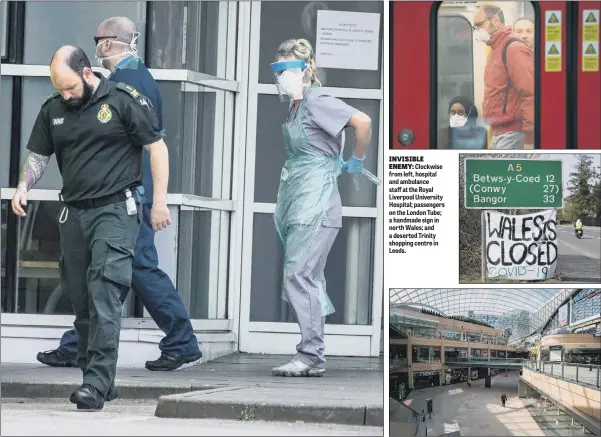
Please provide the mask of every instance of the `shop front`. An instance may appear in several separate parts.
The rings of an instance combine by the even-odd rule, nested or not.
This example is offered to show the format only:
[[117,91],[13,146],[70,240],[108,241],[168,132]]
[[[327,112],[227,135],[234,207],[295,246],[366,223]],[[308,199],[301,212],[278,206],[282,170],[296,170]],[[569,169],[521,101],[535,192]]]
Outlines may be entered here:
[[441,363],[441,347],[417,346],[412,346],[412,363],[423,363],[425,364],[430,363]]
[[445,361],[451,361],[455,359],[462,358],[467,358],[468,356],[468,350],[467,348],[463,348],[445,347],[444,351]]
[[549,361],[554,362],[562,362],[563,360],[563,351],[564,347],[561,345],[555,345],[549,347]]
[[416,389],[431,387],[440,386],[440,371],[425,371],[423,372],[413,372],[413,388]]
[[444,340],[458,341],[462,341],[462,334],[460,330],[449,328],[439,328],[438,331],[438,337]]
[[468,381],[468,368],[454,368],[450,369],[446,369],[445,376],[445,381],[447,385],[460,383]]

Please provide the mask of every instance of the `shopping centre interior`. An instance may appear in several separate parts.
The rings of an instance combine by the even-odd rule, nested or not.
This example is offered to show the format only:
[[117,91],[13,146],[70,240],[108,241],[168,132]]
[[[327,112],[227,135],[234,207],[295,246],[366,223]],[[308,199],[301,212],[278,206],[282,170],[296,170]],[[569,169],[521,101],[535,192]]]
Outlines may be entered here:
[[[599,435],[601,415],[600,369],[601,359],[601,289],[390,289],[390,336],[390,405],[391,435],[441,435],[454,432],[468,435]],[[497,410],[502,393],[507,395],[510,409]],[[508,415],[519,415],[510,420]]]

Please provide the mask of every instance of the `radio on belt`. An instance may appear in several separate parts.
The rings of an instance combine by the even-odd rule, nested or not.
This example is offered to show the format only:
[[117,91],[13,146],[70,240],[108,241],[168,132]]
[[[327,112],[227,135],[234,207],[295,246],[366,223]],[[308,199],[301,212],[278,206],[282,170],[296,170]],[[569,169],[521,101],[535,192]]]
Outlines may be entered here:
[[125,190],[126,198],[126,203],[127,211],[128,215],[134,215],[138,213],[135,200],[132,195],[132,193],[130,189]]

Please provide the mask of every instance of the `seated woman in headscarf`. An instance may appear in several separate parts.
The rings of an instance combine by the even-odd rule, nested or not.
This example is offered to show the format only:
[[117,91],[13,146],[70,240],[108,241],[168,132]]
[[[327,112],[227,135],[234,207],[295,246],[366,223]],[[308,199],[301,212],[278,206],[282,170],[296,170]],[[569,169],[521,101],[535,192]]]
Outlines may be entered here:
[[459,96],[452,99],[449,104],[449,127],[439,131],[439,137],[438,142],[439,148],[450,149],[486,149],[488,143],[487,136],[487,132],[485,128],[477,124],[478,110],[469,99]]

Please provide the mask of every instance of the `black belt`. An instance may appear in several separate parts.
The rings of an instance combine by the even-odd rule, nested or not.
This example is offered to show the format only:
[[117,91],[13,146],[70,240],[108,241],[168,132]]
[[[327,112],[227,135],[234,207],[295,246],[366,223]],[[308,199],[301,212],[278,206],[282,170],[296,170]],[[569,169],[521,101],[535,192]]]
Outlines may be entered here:
[[[62,195],[59,195],[60,200],[64,202],[66,206],[72,207],[78,209],[91,209],[96,208],[127,201],[125,190],[115,194],[93,199],[88,199],[70,202],[66,202],[62,199]],[[137,187],[133,187],[128,189],[132,191],[132,197],[134,196],[134,192]]]

